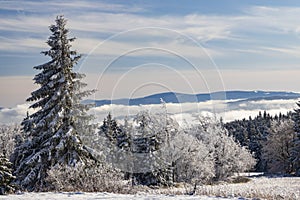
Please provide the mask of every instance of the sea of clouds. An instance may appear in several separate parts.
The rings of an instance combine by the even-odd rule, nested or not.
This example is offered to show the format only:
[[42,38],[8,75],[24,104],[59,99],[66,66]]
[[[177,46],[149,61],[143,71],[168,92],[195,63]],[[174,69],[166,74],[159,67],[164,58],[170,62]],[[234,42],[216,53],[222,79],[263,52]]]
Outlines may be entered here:
[[[245,101],[241,100],[229,101],[209,101],[197,103],[166,103],[167,112],[181,124],[196,122],[199,116],[215,116],[219,118],[222,117],[224,122],[232,121],[236,119],[240,119],[257,116],[260,111],[266,111],[273,116],[280,113],[285,114],[290,111],[292,111],[297,107],[296,103],[298,99],[293,99],[289,100],[275,100]],[[149,105],[140,105],[136,106],[120,105],[106,105],[91,108],[89,112],[95,116],[95,123],[102,122],[109,112],[113,117],[117,119],[121,122],[126,117],[131,118],[139,112],[142,111],[147,110],[153,113],[161,111],[163,106],[162,104],[153,104]],[[29,108],[30,104],[22,104],[11,108],[2,108],[0,111],[0,124],[12,124],[19,123],[26,117],[27,111],[29,114],[35,111]]]

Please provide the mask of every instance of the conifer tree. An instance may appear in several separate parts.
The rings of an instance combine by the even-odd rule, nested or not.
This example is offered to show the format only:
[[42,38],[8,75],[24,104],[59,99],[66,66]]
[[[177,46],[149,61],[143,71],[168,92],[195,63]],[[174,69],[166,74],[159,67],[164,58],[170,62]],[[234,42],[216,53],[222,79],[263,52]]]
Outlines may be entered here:
[[107,117],[103,120],[103,124],[98,128],[99,130],[98,134],[101,139],[98,139],[101,144],[102,141],[102,147],[104,147],[104,149],[97,149],[104,152],[105,152],[105,158],[108,163],[119,163],[119,159],[121,159],[119,153],[121,149],[119,145],[118,139],[122,132],[116,120],[111,117],[113,116],[109,113]]
[[295,139],[294,137],[293,144],[292,153],[291,158],[293,165],[294,170],[297,175],[300,176],[300,102],[297,103],[298,109],[295,109],[295,113],[293,117],[294,123]]
[[5,193],[9,192],[13,190],[13,188],[12,184],[11,184],[15,177],[13,176],[12,171],[12,163],[6,158],[5,153],[2,153],[0,156],[0,195],[7,194]]
[[115,119],[113,119],[111,114],[109,113],[106,119],[104,119],[103,124],[98,128],[100,129],[99,133],[100,135],[103,134],[109,139],[109,141],[115,144],[118,144],[118,138],[122,131],[117,123]]
[[266,160],[268,172],[275,173],[291,173],[293,169],[292,168],[292,163],[290,158],[293,147],[294,130],[293,129],[294,122],[290,119],[283,120],[283,119],[279,121],[273,120],[270,130],[270,134],[267,137],[267,141],[263,143],[262,155],[264,160]]
[[62,16],[57,16],[55,25],[51,25],[49,28],[52,34],[46,43],[50,46],[50,50],[41,52],[46,56],[50,56],[51,61],[33,68],[42,71],[34,77],[34,82],[40,86],[40,88],[32,92],[27,101],[34,102],[30,107],[36,109],[36,112],[26,117],[22,123],[23,127],[23,134],[26,135],[26,140],[19,145],[12,156],[16,178],[16,182],[20,187],[29,191],[38,191],[48,186],[44,179],[47,177],[47,172],[52,166],[61,165],[74,166],[87,164],[94,158],[88,149],[83,145],[79,136],[82,129],[81,124],[85,124],[90,117],[87,113],[89,106],[81,104],[82,98],[91,94],[95,91],[81,91],[87,85],[80,81],[85,75],[74,72],[73,69],[77,63],[81,56],[75,51],[71,50],[71,44],[76,38],[68,38],[68,29],[66,29],[66,19]]

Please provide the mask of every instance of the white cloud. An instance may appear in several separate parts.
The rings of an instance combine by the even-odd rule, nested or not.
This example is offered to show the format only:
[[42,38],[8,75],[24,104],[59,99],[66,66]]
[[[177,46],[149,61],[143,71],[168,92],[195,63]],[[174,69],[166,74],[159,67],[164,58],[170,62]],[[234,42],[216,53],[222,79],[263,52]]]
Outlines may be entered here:
[[40,50],[47,49],[47,47],[46,43],[42,39],[26,38],[21,39],[21,38],[16,39],[2,38],[1,39],[0,38],[1,42],[0,50],[2,51],[11,52],[20,51],[25,52],[27,53],[31,51],[33,52],[37,52],[37,50]]
[[[228,103],[234,103],[236,106],[227,106],[224,101],[210,101],[198,103],[183,103],[179,104],[169,103],[166,104],[168,113],[182,125],[186,123],[196,123],[198,115],[207,116],[213,116],[222,117],[225,122],[231,121],[236,119],[240,119],[257,116],[259,111],[263,111],[265,110],[273,116],[280,113],[285,114],[289,111],[293,111],[296,107],[297,100],[293,99],[291,100],[272,100],[250,101],[247,102],[245,108],[244,103],[239,103],[239,101],[225,101]],[[140,111],[147,110],[154,113],[161,111],[161,105],[157,104],[153,104],[149,105],[130,106],[122,105],[105,105],[98,107],[93,107],[89,112],[95,116],[96,118],[95,122],[98,123],[102,122],[109,112],[116,118],[120,120],[127,116],[128,118],[132,117]],[[12,108],[4,108],[0,110],[0,121],[2,124],[13,123],[20,123],[25,116],[28,110],[29,104],[22,104]],[[33,109],[28,111],[32,113]],[[216,110],[215,108],[220,108]]]
[[0,110],[0,124],[11,124],[18,123],[18,124],[25,118],[29,105],[27,104],[26,104],[17,105],[17,106],[13,108],[4,108]]
[[[47,26],[53,23],[52,15],[59,13],[65,9],[67,9],[66,17],[70,19],[68,27],[72,30],[73,33],[80,32],[82,40],[88,41],[92,41],[92,47],[103,40],[99,35],[104,33],[112,35],[116,33],[142,27],[155,27],[174,30],[178,31],[182,34],[186,34],[196,38],[202,42],[217,38],[223,38],[227,36],[227,25],[223,25],[223,21],[218,22],[218,19],[212,19],[205,17],[198,22],[195,16],[169,16],[167,15],[155,17],[148,17],[141,14],[136,14],[128,13],[133,7],[116,4],[107,4],[103,5],[97,2],[90,3],[81,1],[76,1],[71,3],[51,2],[42,2],[7,1],[2,5],[2,9],[22,10],[36,12],[41,10],[46,13],[23,15],[23,14],[7,17],[3,16],[0,20],[0,30],[7,31],[15,31],[14,36],[6,36],[12,41],[11,45],[15,46],[14,49],[23,48],[22,45],[18,45],[16,42],[24,38],[24,33],[34,37],[43,38],[47,32]],[[144,43],[143,46],[147,46],[149,39],[156,33],[153,31],[136,32],[135,39],[139,38]],[[193,52],[190,45],[176,44],[168,43],[162,43],[168,48],[176,48],[180,49],[184,48],[186,51]],[[120,48],[126,48],[129,42],[119,41],[114,41]],[[163,34],[164,37],[168,36],[164,30],[157,30],[156,34]],[[82,43],[83,47],[78,49],[88,49],[86,44]],[[162,42],[155,39],[149,42],[156,41],[158,45]],[[131,44],[136,43],[136,40],[130,40]],[[102,10],[98,8],[111,12],[101,12]],[[134,8],[132,9],[142,10],[142,8]],[[175,40],[178,35],[173,34]],[[87,50],[81,53],[88,53]],[[50,17],[48,13],[52,13]],[[77,8],[75,11],[71,10]],[[115,45],[110,48],[113,49]]]
[[33,1],[13,0],[7,1],[1,1],[1,9],[12,10],[21,12],[24,11],[43,13],[48,12],[54,12],[59,10],[62,11],[66,11],[70,12],[75,10],[76,12],[83,11],[89,9],[100,11],[123,12],[138,12],[145,11],[145,9],[140,7],[134,6],[129,6],[122,4],[111,3],[107,3],[96,1],[92,1],[94,2],[88,1],[74,0],[69,2],[56,0],[48,1]]
[[[39,16],[41,17],[29,15],[30,16],[21,16],[17,15],[9,18],[5,17],[1,17],[0,20],[0,30],[3,31],[10,31],[14,32],[14,37],[11,36],[13,35],[9,35],[6,37],[18,38],[24,38],[24,33],[25,33],[37,36],[46,35],[44,34],[48,32],[48,26],[53,23],[53,19],[52,19],[48,16]],[[19,35],[16,34],[18,33]]]
[[269,31],[272,31],[280,33],[285,33],[289,32],[298,33],[299,27],[300,27],[298,21],[298,20],[300,16],[300,7],[276,7],[258,6],[254,6],[247,10],[246,12],[251,15],[250,16],[247,21],[251,24],[246,24],[252,26],[258,25],[259,27],[260,28],[269,29]]
[[[188,37],[193,36],[201,41],[204,41],[220,37],[225,37],[221,30],[215,30],[216,28],[212,26],[192,27],[185,23],[184,19],[180,17],[163,16],[155,19],[137,15],[122,13],[124,14],[102,13],[85,13],[84,15],[66,16],[71,19],[68,26],[71,30],[71,36],[77,32],[81,32],[78,41],[74,46],[82,53],[86,54],[99,45],[104,46],[106,51],[97,52],[98,54],[119,56],[122,52],[142,47],[149,47],[162,48],[174,51],[179,51],[194,57],[198,56],[202,56],[207,53],[203,51],[202,47],[195,43]],[[54,23],[49,16],[17,16],[9,19],[5,18],[0,19],[0,30],[19,32],[19,36],[13,36],[9,35],[0,37],[0,41],[5,45],[2,48],[10,47],[6,50],[22,51],[27,47],[31,49],[36,48],[39,50],[44,47],[46,38],[49,33],[47,26]],[[98,37],[97,33],[100,34],[107,33],[111,35],[118,34],[104,43],[102,43],[107,37]],[[206,47],[206,49],[210,54],[218,53]],[[141,27],[146,27],[143,29],[138,29]],[[119,22],[122,18],[122,23]],[[219,29],[223,27],[216,27]]]
[[271,54],[277,53],[275,54],[279,55],[283,55],[281,54],[296,56],[296,57],[300,57],[300,49],[297,45],[297,47],[289,46],[287,47],[260,47],[260,48],[265,51],[263,52],[269,51],[269,55],[271,51],[272,52]]
[[[241,119],[246,118],[247,120],[249,116],[254,117],[258,115],[259,111],[263,111],[265,110],[273,116],[280,113],[285,114],[289,111],[293,111],[296,106],[296,99],[290,100],[272,100],[252,101],[248,102],[246,107],[238,102],[233,106],[227,107],[223,101],[210,101],[198,103],[184,103],[178,104],[168,103],[166,104],[168,112],[171,116],[178,120],[180,124],[184,124],[186,122],[193,122],[197,121],[196,117],[200,115],[204,115],[222,117],[225,122],[231,121],[237,119]],[[144,110],[148,110],[152,112],[157,112],[161,109],[161,105],[157,104],[156,105],[151,105],[132,106],[118,105],[106,105],[92,108],[91,111],[97,118],[97,122],[101,122],[105,118],[109,112],[118,119],[123,118],[126,116],[130,117],[134,115],[138,112]],[[213,109],[217,107],[220,107],[221,104],[221,109],[215,110]]]

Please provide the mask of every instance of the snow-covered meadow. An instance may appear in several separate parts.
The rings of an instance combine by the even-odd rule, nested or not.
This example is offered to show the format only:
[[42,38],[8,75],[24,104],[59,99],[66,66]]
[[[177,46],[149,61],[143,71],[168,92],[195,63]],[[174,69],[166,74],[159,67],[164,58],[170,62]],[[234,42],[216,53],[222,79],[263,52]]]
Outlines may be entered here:
[[49,200],[49,199],[54,200],[66,199],[83,200],[90,199],[88,200],[101,199],[105,199],[126,200],[154,200],[158,199],[175,200],[179,199],[196,200],[211,200],[220,199],[216,197],[198,196],[194,196],[172,195],[163,195],[147,194],[139,193],[141,194],[131,195],[124,194],[102,193],[82,193],[78,192],[80,193],[27,193],[20,195],[12,195],[4,197],[0,196],[0,199],[15,199],[26,200],[30,199]]
[[182,185],[178,187],[155,189],[151,189],[147,187],[137,188],[136,190],[136,194],[124,194],[102,193],[93,193],[71,192],[61,192],[57,193],[53,192],[41,193],[24,193],[4,196],[0,196],[0,199],[15,200],[13,199],[19,200],[38,199],[42,200],[71,199],[79,200],[88,199],[92,200],[95,199],[117,199],[121,200],[130,199],[136,200],[141,199],[147,200],[156,199],[174,200],[181,199],[191,200],[202,199],[212,200],[217,199],[258,199],[285,199],[296,200],[300,198],[300,177],[251,177],[251,181],[244,183],[222,183],[215,185],[209,185],[199,186],[196,195],[183,195],[189,190]]
[[255,199],[291,199],[295,200],[300,199],[300,177],[279,177],[275,178],[261,177],[258,178],[252,178],[252,181],[247,183],[231,184],[226,183],[212,186],[208,185],[203,186],[199,188],[198,193],[205,195],[205,194],[209,195],[225,197],[242,197]]

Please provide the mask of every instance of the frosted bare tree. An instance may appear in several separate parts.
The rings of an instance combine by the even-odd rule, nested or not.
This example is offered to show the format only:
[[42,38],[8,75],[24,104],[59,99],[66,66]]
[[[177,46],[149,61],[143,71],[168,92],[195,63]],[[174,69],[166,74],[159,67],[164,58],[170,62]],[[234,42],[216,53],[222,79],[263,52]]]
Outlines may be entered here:
[[293,144],[294,134],[293,125],[294,127],[294,122],[290,119],[285,120],[277,121],[273,121],[270,129],[270,133],[267,137],[267,141],[263,145],[263,157],[267,162],[267,168],[268,172],[275,173],[292,173],[292,167],[291,156]]
[[199,117],[199,125],[192,126],[188,132],[204,143],[208,147],[209,152],[213,152],[214,164],[214,176],[215,180],[223,180],[232,175],[236,172],[242,172],[250,169],[254,166],[256,162],[251,153],[245,148],[241,146],[241,145],[234,141],[233,137],[229,136],[227,131],[218,120],[212,118],[206,117]]

